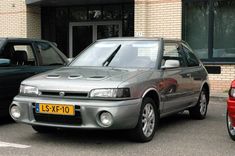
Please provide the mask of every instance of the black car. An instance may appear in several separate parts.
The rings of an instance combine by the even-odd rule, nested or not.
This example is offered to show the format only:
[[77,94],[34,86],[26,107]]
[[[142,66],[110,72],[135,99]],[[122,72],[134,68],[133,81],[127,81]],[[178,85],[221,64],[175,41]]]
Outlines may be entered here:
[[42,40],[31,39],[21,38],[0,38],[0,116],[6,116],[10,113],[8,113],[9,106],[14,96],[19,92],[19,88],[21,81],[29,77],[39,73],[54,69],[67,64],[68,60],[66,56],[58,49],[54,43]]

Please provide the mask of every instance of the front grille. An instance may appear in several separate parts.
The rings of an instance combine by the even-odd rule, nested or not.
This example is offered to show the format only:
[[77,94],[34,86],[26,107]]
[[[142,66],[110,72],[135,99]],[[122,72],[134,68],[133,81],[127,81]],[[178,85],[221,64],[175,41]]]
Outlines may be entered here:
[[56,91],[41,91],[41,96],[50,96],[65,97],[75,97],[80,98],[78,97],[84,98],[88,97],[88,93],[82,92],[63,92],[63,95],[59,94],[62,92]]
[[80,106],[75,106],[75,114],[74,116],[60,115],[44,114],[36,113],[35,108],[35,104],[33,104],[33,111],[34,117],[37,122],[49,123],[53,124],[57,124],[74,125],[81,125],[82,123],[82,119],[80,110]]

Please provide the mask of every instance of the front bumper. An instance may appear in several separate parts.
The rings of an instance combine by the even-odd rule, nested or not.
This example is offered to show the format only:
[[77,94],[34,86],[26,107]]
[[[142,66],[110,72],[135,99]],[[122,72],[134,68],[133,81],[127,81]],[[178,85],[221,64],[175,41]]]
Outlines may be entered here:
[[[14,119],[15,121],[32,125],[45,126],[57,127],[66,128],[93,129],[129,129],[134,128],[137,124],[141,105],[142,99],[137,99],[121,101],[112,101],[98,100],[76,99],[66,99],[56,98],[34,97],[23,96],[18,95],[14,99],[10,107],[10,109],[12,105],[16,105],[20,107],[21,113],[21,117],[18,119]],[[70,105],[79,106],[80,110],[80,114],[83,122],[79,125],[74,124],[58,123],[49,122],[43,121],[44,122],[35,120],[34,109],[34,103],[41,103]],[[102,126],[99,121],[99,114],[103,111],[107,111],[111,113],[113,117],[113,124],[109,127]],[[50,115],[49,117],[54,115]]]
[[232,99],[228,98],[227,101],[227,107],[228,115],[230,118],[232,122],[233,127],[235,127],[235,99]]

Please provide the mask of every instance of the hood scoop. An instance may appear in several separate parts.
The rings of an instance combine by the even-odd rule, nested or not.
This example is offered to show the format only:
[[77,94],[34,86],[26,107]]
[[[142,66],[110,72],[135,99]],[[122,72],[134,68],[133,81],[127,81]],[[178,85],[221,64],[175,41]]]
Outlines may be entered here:
[[75,79],[78,79],[83,77],[80,75],[71,75],[67,77],[69,78],[67,79],[73,79],[71,80]]
[[47,78],[52,79],[56,79],[62,77],[59,75],[47,75],[46,79]]
[[98,76],[93,76],[86,78],[89,79],[94,80],[98,80],[105,79],[107,77],[105,76],[104,76],[100,75],[102,76],[96,75]]

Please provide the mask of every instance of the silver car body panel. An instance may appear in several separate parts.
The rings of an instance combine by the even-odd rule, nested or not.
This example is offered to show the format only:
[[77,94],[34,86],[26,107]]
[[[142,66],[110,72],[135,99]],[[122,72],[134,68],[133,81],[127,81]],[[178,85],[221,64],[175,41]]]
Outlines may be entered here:
[[[13,102],[14,104],[19,106],[23,110],[28,110],[22,114],[21,118],[15,121],[32,125],[37,125],[50,126],[67,128],[71,128],[94,129],[100,129],[104,128],[99,124],[98,119],[98,113],[105,111],[109,111],[113,116],[114,124],[107,129],[119,129],[134,128],[137,122],[141,104],[142,100],[141,99],[137,99],[122,101],[114,101],[92,100],[78,100],[70,99],[52,98],[30,97],[20,96],[16,96]],[[77,125],[55,124],[35,121],[32,103],[44,103],[70,105],[80,105],[80,110],[82,117],[82,125]]]

